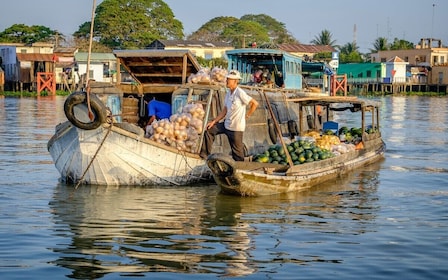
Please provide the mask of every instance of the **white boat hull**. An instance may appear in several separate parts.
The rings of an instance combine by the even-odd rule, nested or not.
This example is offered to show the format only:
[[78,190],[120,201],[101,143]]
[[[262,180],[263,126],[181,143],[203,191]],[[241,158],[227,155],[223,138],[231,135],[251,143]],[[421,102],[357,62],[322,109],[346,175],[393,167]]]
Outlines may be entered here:
[[198,182],[213,181],[211,173],[203,159],[193,154],[178,151],[174,148],[158,144],[144,137],[143,130],[139,133],[132,133],[118,127],[105,125],[93,130],[82,130],[67,122],[58,126],[55,134],[48,144],[48,148],[57,169],[61,175],[61,180],[65,182],[79,182],[83,184],[100,185],[184,185]]

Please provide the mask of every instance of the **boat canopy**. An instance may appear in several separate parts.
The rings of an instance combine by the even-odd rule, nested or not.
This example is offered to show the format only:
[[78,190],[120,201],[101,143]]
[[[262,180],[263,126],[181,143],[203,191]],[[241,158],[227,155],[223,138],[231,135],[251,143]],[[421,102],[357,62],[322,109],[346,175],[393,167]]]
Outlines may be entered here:
[[228,70],[236,69],[241,73],[242,77],[241,83],[250,83],[255,72],[260,69],[267,69],[275,75],[282,73],[286,89],[302,89],[302,58],[284,51],[273,49],[245,48],[243,49],[238,49],[226,51],[226,53],[228,60]]
[[311,73],[309,74],[316,73],[330,75],[332,75],[334,72],[328,64],[323,62],[302,62],[302,72],[305,73]]
[[135,80],[138,83],[144,86],[157,84],[174,85],[185,84],[190,74],[195,74],[201,69],[200,65],[192,53],[187,50],[152,50],[118,50],[112,51],[120,63]]

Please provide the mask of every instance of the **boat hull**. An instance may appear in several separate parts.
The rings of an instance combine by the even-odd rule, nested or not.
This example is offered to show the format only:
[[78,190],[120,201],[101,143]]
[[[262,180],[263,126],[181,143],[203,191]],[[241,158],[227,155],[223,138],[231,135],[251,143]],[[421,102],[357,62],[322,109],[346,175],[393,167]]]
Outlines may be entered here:
[[56,132],[48,143],[48,148],[57,169],[61,175],[61,180],[68,183],[79,183],[93,185],[184,185],[199,182],[213,181],[212,176],[204,160],[196,155],[180,151],[165,145],[159,144],[144,137],[143,130],[135,126],[133,130],[112,126],[105,124],[94,130],[84,130],[76,127],[69,122],[65,122],[56,127]]
[[384,156],[385,148],[385,144],[379,137],[370,141],[365,149],[352,151],[342,155],[328,159],[299,165],[288,168],[282,165],[266,163],[252,162],[237,162],[222,154],[213,154],[207,159],[207,163],[212,172],[216,182],[224,193],[240,195],[241,196],[259,196],[285,193],[303,190],[335,178],[360,167],[370,164],[379,160]]

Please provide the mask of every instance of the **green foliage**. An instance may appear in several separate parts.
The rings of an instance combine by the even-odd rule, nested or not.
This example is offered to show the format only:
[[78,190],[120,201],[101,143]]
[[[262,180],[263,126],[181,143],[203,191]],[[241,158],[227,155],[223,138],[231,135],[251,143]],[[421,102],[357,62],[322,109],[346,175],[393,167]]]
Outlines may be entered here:
[[10,27],[5,29],[4,31],[0,33],[0,42],[7,42],[20,43],[31,44],[37,42],[55,42],[56,38],[54,38],[60,34],[58,32],[47,27],[38,25],[28,26],[24,24],[15,24]]
[[266,29],[260,24],[256,22],[252,21],[237,21],[224,29],[220,38],[224,41],[231,41],[233,46],[236,48],[246,47],[251,46],[252,42],[256,42],[258,44],[264,44],[269,43],[269,37]]
[[279,22],[273,18],[264,14],[258,15],[245,15],[240,19],[233,17],[218,17],[214,18],[202,26],[195,32],[188,36],[188,40],[213,41],[222,41],[229,42],[235,47],[239,48],[243,46],[248,47],[255,41],[258,45],[276,44],[298,42],[295,38],[291,36],[285,28],[283,23]]
[[214,67],[220,67],[224,69],[227,69],[228,65],[228,61],[223,58],[219,58],[207,59],[200,57],[196,57],[197,60],[200,65],[204,67],[209,67],[207,68],[211,69]]
[[329,30],[325,29],[326,30],[323,30],[317,35],[315,37],[310,43],[312,44],[319,45],[328,45],[333,47],[337,47],[336,42],[336,40],[333,40],[333,36],[331,32]]
[[332,53],[330,52],[318,52],[320,53],[316,53],[313,57],[314,60],[325,61],[330,61],[332,58]]
[[339,58],[341,63],[357,63],[362,62],[364,61],[359,51],[357,50],[359,49],[356,43],[346,43],[346,44],[339,48],[340,52],[340,56]]
[[390,44],[387,42],[387,38],[383,37],[378,37],[375,41],[373,45],[374,48],[369,50],[373,53],[377,53],[379,51],[384,51],[389,49],[390,48]]
[[411,42],[401,39],[395,38],[393,42],[390,46],[390,49],[393,50],[401,50],[414,49],[414,44]]
[[[23,92],[17,91],[6,91],[4,92],[0,92],[0,96],[2,95],[8,97],[36,97],[38,96],[36,91],[21,91]],[[60,90],[56,90],[56,95],[59,96],[68,96],[70,93],[71,92]],[[49,93],[46,91],[42,91],[40,95],[41,96],[49,96]]]
[[[96,40],[113,49],[140,49],[145,47],[157,39],[179,39],[183,38],[183,27],[182,23],[174,18],[174,14],[167,4],[160,0],[105,0],[97,6],[94,24],[94,36]],[[80,26],[78,31],[73,34],[77,38],[88,38],[90,33],[90,23],[85,23]]]
[[240,18],[240,20],[245,21],[251,21],[256,22],[263,26],[268,33],[269,38],[271,38],[274,44],[291,43],[295,43],[299,42],[290,34],[286,28],[284,23],[280,22],[273,18],[265,14],[261,14],[257,15],[249,14],[250,15],[245,15]]
[[192,40],[207,41],[212,42],[221,40],[221,36],[224,29],[233,24],[239,21],[239,19],[234,17],[226,17],[216,17],[212,19],[203,25],[196,31],[187,37],[187,39]]

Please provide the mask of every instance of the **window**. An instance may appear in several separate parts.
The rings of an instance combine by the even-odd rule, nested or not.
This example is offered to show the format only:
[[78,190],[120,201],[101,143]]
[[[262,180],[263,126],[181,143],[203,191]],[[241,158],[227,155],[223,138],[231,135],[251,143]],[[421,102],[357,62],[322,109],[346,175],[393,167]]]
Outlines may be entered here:
[[371,77],[371,70],[368,70],[366,73],[366,77]]
[[437,64],[438,62],[438,56],[434,56],[433,59],[433,64]]
[[108,63],[104,63],[103,66],[103,77],[110,77],[110,68]]
[[211,51],[206,51],[204,54],[204,58],[207,59],[212,59],[213,57],[213,52]]

